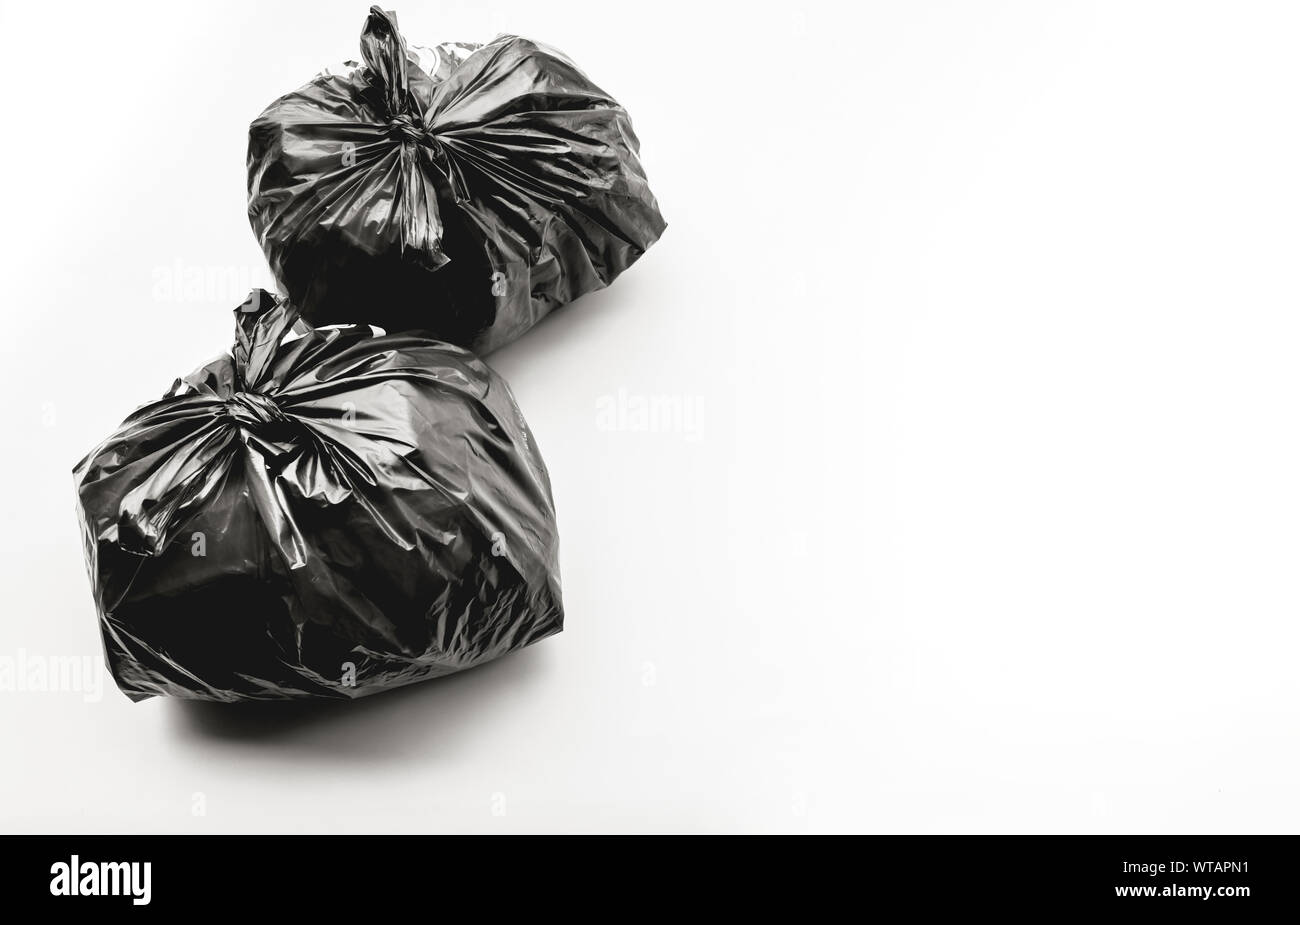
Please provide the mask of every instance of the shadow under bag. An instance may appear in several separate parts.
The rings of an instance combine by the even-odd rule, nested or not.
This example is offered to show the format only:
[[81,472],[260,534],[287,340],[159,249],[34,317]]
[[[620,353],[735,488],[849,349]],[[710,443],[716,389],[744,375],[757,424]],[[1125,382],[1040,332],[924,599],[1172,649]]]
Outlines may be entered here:
[[74,469],[85,548],[110,671],[121,689],[135,701],[158,695],[219,701],[356,697],[471,667],[560,631],[563,623],[555,520],[548,475],[529,431],[505,383],[476,357],[455,346],[413,335],[374,336],[368,326],[304,331],[291,304],[259,290],[239,309],[235,350],[176,382],[163,398],[139,409]]
[[626,111],[560,52],[524,38],[503,35],[483,46],[449,43],[434,49],[407,48],[392,14],[373,6],[361,37],[363,64],[325,73],[271,104],[250,126],[248,157],[248,208],[251,224],[281,286],[311,323],[372,323],[391,331],[420,330],[484,354],[518,337],[556,307],[609,284],[659,238],[666,227],[639,160],[639,144]]

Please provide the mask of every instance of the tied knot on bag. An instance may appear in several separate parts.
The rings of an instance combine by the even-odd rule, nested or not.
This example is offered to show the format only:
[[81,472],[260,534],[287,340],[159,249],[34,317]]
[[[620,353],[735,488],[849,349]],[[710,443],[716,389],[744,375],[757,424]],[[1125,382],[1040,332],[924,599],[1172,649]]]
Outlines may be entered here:
[[239,391],[226,400],[226,412],[243,426],[255,431],[271,429],[288,422],[288,418],[271,397],[259,393]]
[[437,144],[437,139],[421,121],[404,112],[393,117],[388,124],[389,133],[403,141],[407,141],[432,147]]
[[418,116],[414,117],[406,113],[400,113],[392,118],[388,124],[389,135],[404,145],[411,144],[426,152],[439,168],[446,170],[446,152],[437,137],[423,122]]

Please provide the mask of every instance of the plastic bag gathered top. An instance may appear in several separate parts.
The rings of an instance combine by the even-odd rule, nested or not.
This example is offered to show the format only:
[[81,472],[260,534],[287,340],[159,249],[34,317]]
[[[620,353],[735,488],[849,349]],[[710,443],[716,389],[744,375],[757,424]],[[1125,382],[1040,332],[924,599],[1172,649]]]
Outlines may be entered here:
[[109,667],[120,688],[135,701],[156,695],[224,701],[308,698],[352,698],[471,667],[560,631],[563,624],[556,529],[548,473],[506,384],[472,354],[417,334],[374,336],[368,326],[304,331],[291,304],[259,290],[238,310],[234,355],[221,357],[175,383],[162,399],[139,409],[74,469],[85,545]]
[[281,286],[311,323],[373,323],[391,331],[420,330],[483,354],[513,340],[558,306],[610,283],[660,237],[665,226],[639,160],[639,145],[626,112],[560,52],[517,36],[501,36],[486,45],[447,44],[434,49],[408,49],[393,15],[373,6],[361,37],[362,65],[326,73],[273,103],[251,126],[248,155],[249,215],[255,233]]

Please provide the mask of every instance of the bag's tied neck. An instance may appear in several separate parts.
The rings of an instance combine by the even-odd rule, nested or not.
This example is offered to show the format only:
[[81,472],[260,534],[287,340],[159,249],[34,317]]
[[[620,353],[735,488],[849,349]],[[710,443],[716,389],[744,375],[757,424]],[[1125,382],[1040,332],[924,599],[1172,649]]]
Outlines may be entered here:
[[253,431],[266,430],[285,423],[289,420],[271,396],[255,392],[238,391],[225,401],[225,411],[241,425]]
[[388,123],[389,134],[405,142],[409,142],[423,145],[429,147],[435,147],[438,143],[436,137],[428,128],[419,116],[406,113],[398,113]]

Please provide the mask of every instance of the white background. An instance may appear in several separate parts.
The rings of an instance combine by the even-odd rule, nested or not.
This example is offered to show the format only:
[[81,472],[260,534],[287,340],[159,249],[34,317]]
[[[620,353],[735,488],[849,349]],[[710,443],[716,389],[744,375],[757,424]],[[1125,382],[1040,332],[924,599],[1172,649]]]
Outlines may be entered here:
[[[710,3],[469,0],[398,7],[403,32],[417,45],[519,32],[563,49],[630,110],[669,227],[662,241],[608,290],[581,300],[490,360],[511,383],[549,464],[560,518],[567,630],[489,667],[349,705],[224,707],[73,693],[0,691],[0,828],[7,831],[513,831],[1248,832],[1299,828],[1300,448],[1296,424],[1300,217],[1300,12],[1287,3]],[[133,409],[232,342],[231,310],[249,285],[271,282],[245,217],[245,128],[269,101],[357,51],[366,3],[34,4],[5,1],[0,14],[8,88],[0,161],[4,179],[0,581],[0,656],[100,653],[74,511],[71,466]],[[671,398],[703,413],[657,433],[602,429],[597,411],[621,390],[626,399]],[[210,293],[159,287],[195,271],[217,280]]]

